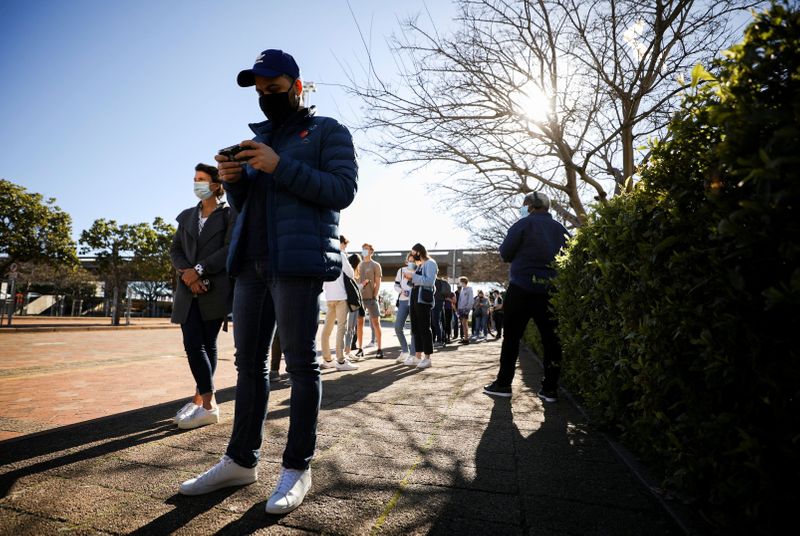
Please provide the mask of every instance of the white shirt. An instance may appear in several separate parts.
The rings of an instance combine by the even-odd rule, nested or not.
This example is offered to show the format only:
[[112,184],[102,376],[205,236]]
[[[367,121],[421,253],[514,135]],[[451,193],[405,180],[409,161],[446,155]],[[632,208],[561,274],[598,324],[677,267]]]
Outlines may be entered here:
[[344,252],[340,252],[342,259],[342,272],[336,280],[322,283],[326,301],[331,301],[346,300],[347,296],[343,276],[346,275],[351,278],[354,278],[354,271]]
[[[403,276],[404,273],[408,273],[407,268],[400,268],[397,273],[395,281],[394,289],[398,292],[400,301],[408,301],[410,298],[410,293],[413,286],[410,281]],[[398,279],[401,283],[397,284]],[[407,290],[408,294],[405,294]]]

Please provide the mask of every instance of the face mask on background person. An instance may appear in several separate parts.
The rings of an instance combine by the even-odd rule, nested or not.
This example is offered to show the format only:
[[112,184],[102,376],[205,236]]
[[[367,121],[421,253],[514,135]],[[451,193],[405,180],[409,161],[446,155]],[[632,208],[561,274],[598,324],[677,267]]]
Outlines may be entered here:
[[362,249],[361,254],[362,252],[362,257],[365,258],[368,256],[369,256],[370,252],[368,249]]
[[413,261],[409,261],[407,265],[408,269],[413,271],[414,270],[416,269],[416,265]]
[[210,184],[206,182],[194,182],[194,192],[197,197],[202,200],[205,200],[211,197],[213,193],[210,188]]
[[527,205],[523,205],[520,209],[520,218],[524,218],[528,216],[529,214],[528,207]]

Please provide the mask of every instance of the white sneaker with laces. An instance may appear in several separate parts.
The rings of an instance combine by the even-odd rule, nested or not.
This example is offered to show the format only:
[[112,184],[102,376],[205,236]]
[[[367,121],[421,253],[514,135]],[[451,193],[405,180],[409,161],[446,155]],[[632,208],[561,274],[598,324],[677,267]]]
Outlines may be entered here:
[[417,368],[423,369],[431,367],[432,365],[431,359],[428,357],[423,358],[425,359],[420,360],[418,364],[417,363]]
[[397,358],[395,362],[397,363],[395,364],[404,364],[405,360],[409,358],[410,356],[411,355],[405,352],[401,352]]
[[410,355],[404,362],[404,365],[408,366],[415,367],[422,361],[414,356]]
[[194,402],[190,401],[181,408],[178,411],[173,419],[173,423],[177,424],[182,417],[194,411],[197,406]]
[[304,498],[311,486],[312,483],[310,467],[304,471],[286,468],[282,467],[280,477],[275,489],[269,498],[266,505],[266,512],[270,514],[285,514],[297,508],[303,502]]
[[348,371],[357,370],[359,367],[351,363],[349,360],[345,359],[344,362],[340,363],[337,361],[335,366],[338,371]]
[[326,361],[322,359],[319,364],[319,368],[322,369],[329,369],[334,368],[334,365],[332,360],[330,361]]
[[226,455],[224,455],[219,462],[208,470],[194,478],[188,480],[182,483],[179,488],[179,493],[183,495],[195,496],[212,492],[225,487],[245,485],[250,484],[256,481],[258,477],[256,467],[248,468],[239,465]]
[[364,346],[364,348],[369,348],[377,346],[375,345],[377,344],[373,341],[370,341],[369,343]]
[[218,406],[210,410],[208,410],[201,406],[197,406],[193,412],[184,415],[178,420],[178,429],[193,429],[204,425],[215,424],[219,422],[219,408]]

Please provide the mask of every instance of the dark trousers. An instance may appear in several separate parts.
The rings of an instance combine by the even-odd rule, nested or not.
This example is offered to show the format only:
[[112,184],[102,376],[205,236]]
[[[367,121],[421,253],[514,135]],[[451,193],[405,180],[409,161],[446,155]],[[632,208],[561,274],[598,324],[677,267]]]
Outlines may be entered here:
[[410,298],[411,306],[410,312],[412,337],[414,337],[415,349],[418,353],[420,350],[425,354],[430,356],[433,352],[433,336],[431,328],[431,312],[432,306],[417,303],[419,287],[414,287]]
[[270,345],[277,325],[281,347],[292,384],[290,398],[288,439],[283,455],[283,466],[287,468],[305,470],[313,456],[316,442],[316,430],[322,389],[315,345],[319,313],[318,297],[322,288],[322,281],[312,278],[277,277],[266,274],[264,263],[257,261],[247,261],[238,277],[234,293],[234,338],[236,353],[237,380],[233,429],[226,454],[241,466],[253,467],[258,463],[266,416],[269,391],[268,368]]
[[543,350],[544,377],[542,383],[542,388],[546,391],[556,391],[560,372],[561,350],[560,343],[555,332],[557,324],[555,319],[549,311],[549,298],[548,294],[527,292],[522,288],[512,284],[507,291],[504,307],[505,315],[505,334],[502,344],[500,360],[500,369],[497,376],[497,383],[502,386],[511,386],[519,353],[519,345],[529,320],[533,319],[541,335]]
[[183,337],[183,343],[193,377],[196,383],[197,393],[202,394],[214,392],[213,379],[217,364],[217,337],[223,322],[223,318],[203,321],[196,298],[191,303],[187,319],[181,326]]
[[445,307],[442,317],[443,321],[444,335],[444,342],[449,343],[451,338],[451,326],[453,314],[451,309],[446,309]]
[[433,337],[435,341],[439,342],[443,342],[444,338],[442,328],[442,323],[441,319],[443,308],[443,302],[435,305],[434,306],[431,312],[432,320],[432,325]]
[[496,331],[496,338],[500,338],[502,336],[502,332],[504,323],[504,313],[494,313],[493,318]]

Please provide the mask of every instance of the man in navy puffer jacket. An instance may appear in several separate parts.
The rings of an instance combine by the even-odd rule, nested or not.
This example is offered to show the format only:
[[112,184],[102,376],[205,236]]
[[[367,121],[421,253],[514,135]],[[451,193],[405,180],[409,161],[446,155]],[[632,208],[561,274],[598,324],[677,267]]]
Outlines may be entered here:
[[336,280],[342,270],[339,246],[339,211],[352,204],[357,186],[357,167],[352,139],[347,129],[332,118],[320,117],[301,105],[302,85],[298,66],[290,54],[274,49],[261,52],[252,68],[240,72],[236,81],[243,87],[255,86],[266,121],[251,126],[256,138],[239,143],[244,149],[231,161],[225,156],[216,156],[229,201],[240,212],[229,246],[228,271],[237,278],[234,294],[234,338],[238,373],[233,428],[226,454],[214,468],[180,485],[182,494],[197,495],[225,487],[255,482],[269,392],[268,368],[270,344],[277,328],[292,383],[289,430],[278,484],[266,504],[267,513],[284,514],[300,505],[311,485],[310,462],[315,451],[317,419],[321,400],[321,382],[315,346],[322,282]]

